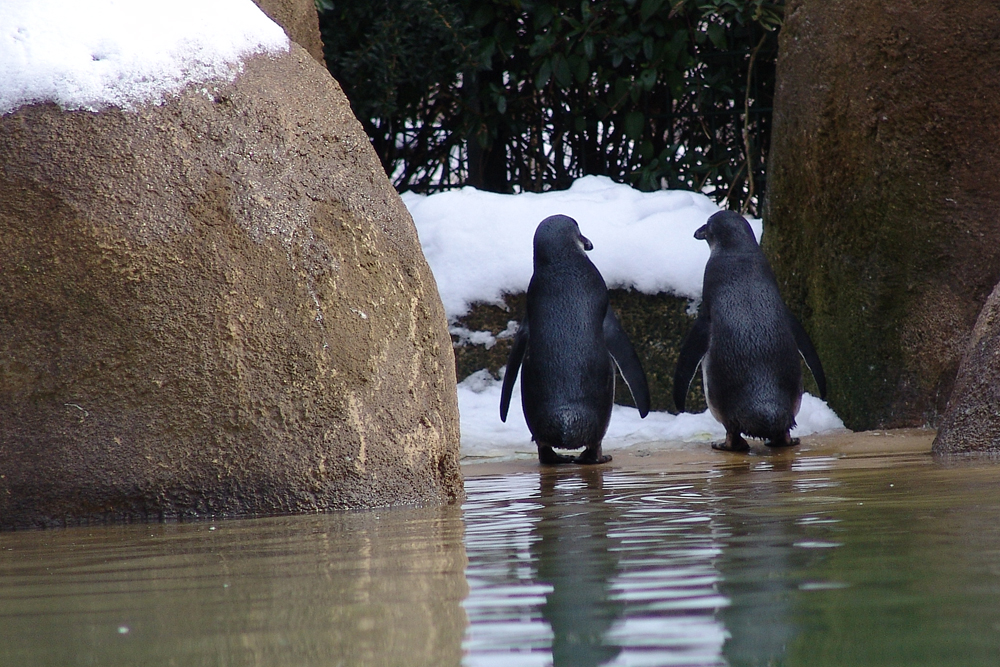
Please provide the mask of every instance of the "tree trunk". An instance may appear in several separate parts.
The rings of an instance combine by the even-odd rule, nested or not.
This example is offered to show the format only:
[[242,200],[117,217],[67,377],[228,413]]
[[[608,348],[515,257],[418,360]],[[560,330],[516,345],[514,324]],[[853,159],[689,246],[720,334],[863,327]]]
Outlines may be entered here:
[[[480,140],[480,133],[488,133],[487,124],[483,122],[481,126],[472,129],[466,141],[468,165],[468,175],[466,184],[481,190],[500,193],[508,193],[513,192],[508,178],[506,147],[507,137],[502,124],[497,123],[497,136],[491,138],[484,147]],[[463,95],[467,104],[476,119],[482,119],[480,96],[480,78],[494,74],[489,72],[481,73],[473,71],[464,72]]]

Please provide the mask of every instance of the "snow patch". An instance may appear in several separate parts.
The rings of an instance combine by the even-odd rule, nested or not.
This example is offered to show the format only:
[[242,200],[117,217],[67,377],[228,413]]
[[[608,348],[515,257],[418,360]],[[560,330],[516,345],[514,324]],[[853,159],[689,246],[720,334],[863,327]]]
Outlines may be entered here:
[[[461,456],[466,459],[485,459],[536,458],[537,452],[524,418],[520,402],[520,378],[515,382],[506,423],[499,421],[499,407],[502,383],[484,369],[474,373],[457,385],[461,427]],[[646,442],[704,442],[719,441],[725,439],[725,429],[709,412],[672,414],[665,412],[650,412],[645,419],[640,418],[637,408],[615,404],[608,430],[602,445],[606,452]],[[845,429],[844,424],[823,400],[807,393],[803,395],[796,428],[791,431],[792,438]]]
[[64,109],[97,111],[108,106],[131,109],[144,103],[161,104],[167,95],[179,92],[189,85],[233,80],[241,70],[243,60],[253,54],[288,52],[290,43],[282,28],[269,19],[251,0],[173,0],[165,3],[139,2],[135,0],[33,0],[22,2],[12,1],[0,3],[0,116],[24,105],[52,101]]
[[[432,195],[402,193],[402,198],[414,220],[425,256],[437,281],[448,318],[451,322],[467,313],[474,302],[501,304],[504,293],[525,292],[532,273],[532,239],[537,225],[549,215],[564,214],[576,219],[583,233],[595,246],[588,255],[611,287],[632,288],[647,294],[666,292],[692,300],[700,299],[704,267],[710,253],[707,243],[692,238],[695,230],[721,209],[703,194],[684,191],[642,192],[600,176],[588,176],[579,179],[566,191],[506,195],[484,192],[469,187]],[[760,220],[749,221],[759,240],[762,229]]]

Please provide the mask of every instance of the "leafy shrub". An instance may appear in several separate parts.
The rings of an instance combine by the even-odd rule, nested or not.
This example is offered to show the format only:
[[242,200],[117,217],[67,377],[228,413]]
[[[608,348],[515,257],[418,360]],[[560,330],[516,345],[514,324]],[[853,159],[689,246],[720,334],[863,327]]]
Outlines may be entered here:
[[733,207],[753,208],[763,189],[778,30],[782,19],[783,1],[741,0],[320,0],[320,18],[329,69],[342,85],[397,188],[427,192],[467,184],[499,192],[562,189],[583,174],[602,174],[646,190],[668,187],[706,191]]

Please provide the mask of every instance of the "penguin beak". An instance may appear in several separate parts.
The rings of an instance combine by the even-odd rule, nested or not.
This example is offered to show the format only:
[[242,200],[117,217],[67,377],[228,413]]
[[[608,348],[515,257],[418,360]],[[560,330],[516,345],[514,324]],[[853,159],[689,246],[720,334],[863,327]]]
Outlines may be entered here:
[[708,232],[708,224],[706,224],[701,227],[694,232],[694,238],[698,240],[707,240]]
[[580,235],[579,237],[579,241],[583,250],[588,251],[593,250],[593,245],[591,241],[584,236]]

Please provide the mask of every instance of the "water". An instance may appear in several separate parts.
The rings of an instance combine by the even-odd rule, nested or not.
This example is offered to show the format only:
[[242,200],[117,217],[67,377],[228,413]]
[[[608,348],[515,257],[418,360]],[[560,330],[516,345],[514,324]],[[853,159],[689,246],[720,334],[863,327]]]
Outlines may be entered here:
[[467,594],[460,508],[408,509],[210,523],[89,528],[0,534],[0,666],[237,666],[440,665],[459,664],[466,617],[461,604]]
[[819,449],[740,458],[717,454],[709,464],[640,466],[573,468],[468,476],[465,508],[405,509],[208,523],[106,527],[0,534],[0,665],[526,665],[838,665],[997,665],[1000,659],[1000,467],[988,462],[943,464],[920,452],[858,453]]

